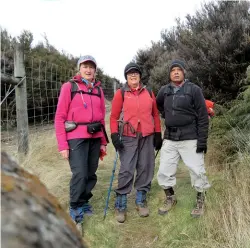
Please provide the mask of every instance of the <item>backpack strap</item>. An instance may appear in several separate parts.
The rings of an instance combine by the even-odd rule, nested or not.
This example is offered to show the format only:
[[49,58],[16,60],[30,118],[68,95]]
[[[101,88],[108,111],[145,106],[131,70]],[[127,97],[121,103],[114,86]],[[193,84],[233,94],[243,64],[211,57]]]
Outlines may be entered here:
[[124,103],[124,97],[125,91],[125,87],[122,87],[121,89],[122,99]]
[[149,92],[150,97],[152,98],[152,91],[151,87],[147,86],[146,87],[145,89]]
[[184,93],[185,95],[189,95],[193,97],[192,92],[192,88],[193,84],[190,82],[185,82],[184,87],[183,85],[184,89]]
[[71,83],[71,102],[78,91],[78,86],[76,82],[72,79],[68,81]]
[[72,79],[68,81],[71,83],[71,101],[72,101],[74,97],[77,94],[75,93],[80,93],[85,94],[99,96],[97,97],[101,98],[101,90],[99,86],[94,87],[97,88],[98,93],[93,93],[92,91],[90,92],[86,92],[82,90],[79,90],[77,83]]
[[99,86],[94,87],[97,88],[98,92],[99,93],[94,93],[91,91],[92,92],[87,92],[80,90],[77,92],[81,92],[83,94],[93,95],[97,96],[101,98],[101,90]]
[[184,87],[184,95],[188,95],[190,96],[192,100],[192,105],[194,109],[194,98],[192,89],[194,84],[190,82],[185,82]]

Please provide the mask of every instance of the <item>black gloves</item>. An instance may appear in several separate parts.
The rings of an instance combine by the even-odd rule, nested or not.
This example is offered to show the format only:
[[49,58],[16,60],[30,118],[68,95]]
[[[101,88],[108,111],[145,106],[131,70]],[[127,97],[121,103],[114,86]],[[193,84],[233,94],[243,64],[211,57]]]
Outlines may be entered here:
[[207,151],[207,145],[203,145],[201,146],[197,146],[196,153],[202,153],[202,151],[205,155]]
[[155,150],[160,150],[162,146],[162,137],[161,132],[156,132],[154,135],[154,144]]
[[[111,139],[114,146],[116,150],[121,150],[125,147],[124,146],[120,139],[119,133],[112,133],[111,135]],[[160,150],[162,146],[162,137],[161,132],[156,132],[154,135],[154,144],[155,150]]]
[[112,142],[116,150],[120,150],[124,148],[124,146],[120,139],[119,133],[112,133],[111,136]]

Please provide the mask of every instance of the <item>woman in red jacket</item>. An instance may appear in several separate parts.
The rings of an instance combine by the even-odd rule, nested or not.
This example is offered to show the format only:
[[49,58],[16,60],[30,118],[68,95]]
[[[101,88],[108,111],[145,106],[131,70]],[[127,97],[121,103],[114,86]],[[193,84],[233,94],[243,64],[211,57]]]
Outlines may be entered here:
[[[139,66],[134,63],[129,63],[125,68],[124,74],[127,82],[123,90],[119,89],[114,96],[112,103],[112,109],[110,119],[110,126],[112,142],[115,148],[119,153],[121,164],[118,179],[118,186],[115,190],[116,194],[115,210],[116,208],[116,218],[118,222],[123,223],[126,217],[127,201],[127,195],[131,192],[133,184],[135,170],[136,172],[134,186],[136,190],[136,205],[138,212],[141,217],[146,217],[150,214],[147,205],[146,198],[147,192],[149,192],[154,172],[155,160],[154,149],[159,150],[162,144],[160,119],[154,94],[147,89],[140,81],[142,72]],[[123,123],[127,123],[124,127],[121,139],[120,139],[118,123],[121,113],[123,116]]]
[[[92,214],[92,210],[89,201],[92,196],[91,192],[97,181],[96,172],[98,165],[100,150],[106,152],[107,141],[104,134],[105,104],[104,95],[99,82],[95,81],[95,76],[97,64],[95,60],[91,55],[81,56],[77,64],[79,70],[79,74],[72,78],[74,79],[62,85],[57,107],[55,118],[55,126],[58,148],[63,158],[68,159],[72,173],[72,177],[70,183],[70,214],[73,220],[77,223],[82,223],[84,214]],[[77,92],[72,92],[75,87]]]

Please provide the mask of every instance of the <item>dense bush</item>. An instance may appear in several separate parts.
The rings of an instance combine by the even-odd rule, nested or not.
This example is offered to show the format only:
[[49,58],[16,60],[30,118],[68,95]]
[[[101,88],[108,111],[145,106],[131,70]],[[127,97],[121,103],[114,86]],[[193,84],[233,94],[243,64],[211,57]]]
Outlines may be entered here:
[[206,98],[211,99],[219,103],[223,103],[236,98],[239,93],[246,82],[242,81],[247,67],[250,63],[250,15],[248,11],[250,7],[250,2],[246,1],[219,1],[204,4],[201,10],[196,12],[195,16],[187,15],[185,21],[177,20],[176,26],[168,30],[162,31],[160,42],[153,43],[151,47],[145,50],[139,50],[135,59],[143,68],[144,82],[148,83],[157,91],[161,85],[168,83],[168,68],[169,64],[172,59],[179,58],[186,62],[187,72],[187,76],[192,82],[196,83],[202,87]]

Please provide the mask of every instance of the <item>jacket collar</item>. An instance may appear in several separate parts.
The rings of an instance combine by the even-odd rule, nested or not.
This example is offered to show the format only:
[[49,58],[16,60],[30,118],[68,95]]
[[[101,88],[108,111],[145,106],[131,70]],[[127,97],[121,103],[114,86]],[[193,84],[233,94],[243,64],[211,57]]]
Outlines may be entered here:
[[[125,91],[131,91],[131,88],[129,87],[127,81],[124,87]],[[143,84],[141,82],[140,84],[140,88],[139,92],[143,91],[141,90],[147,87]]]
[[[77,74],[79,75],[75,75],[73,78],[73,80],[77,82],[78,83],[83,83],[81,79],[82,79],[81,76],[82,75]],[[101,84],[101,82],[99,81],[95,81],[93,85],[93,87],[100,86]]]

